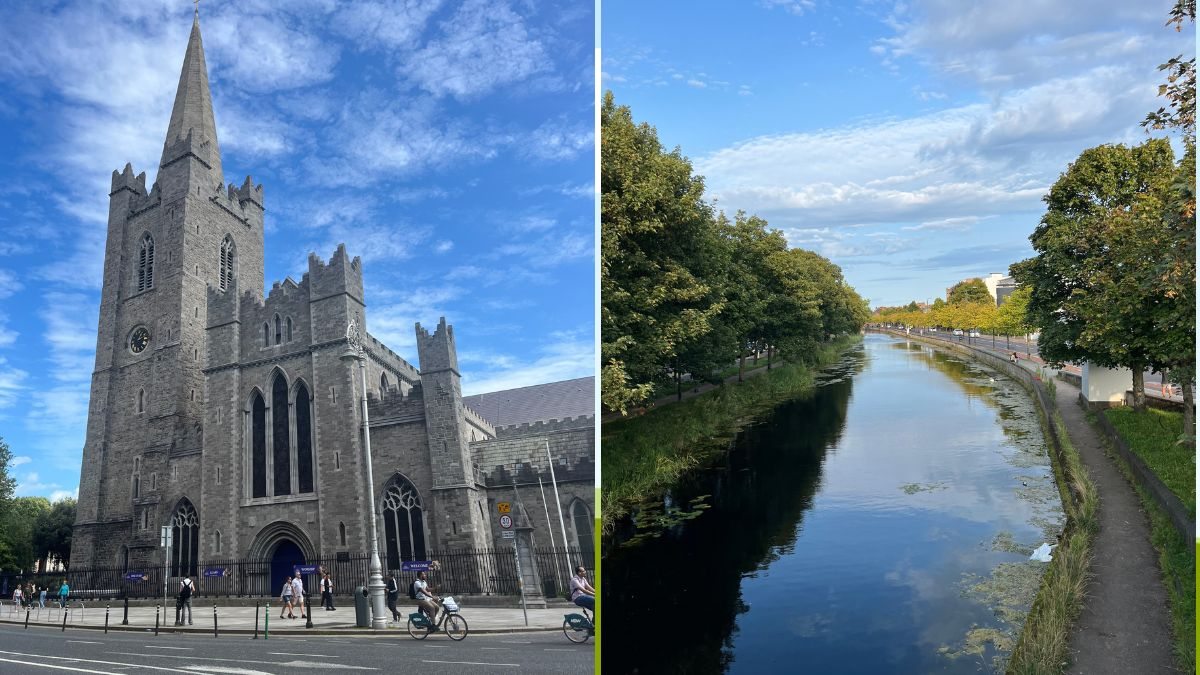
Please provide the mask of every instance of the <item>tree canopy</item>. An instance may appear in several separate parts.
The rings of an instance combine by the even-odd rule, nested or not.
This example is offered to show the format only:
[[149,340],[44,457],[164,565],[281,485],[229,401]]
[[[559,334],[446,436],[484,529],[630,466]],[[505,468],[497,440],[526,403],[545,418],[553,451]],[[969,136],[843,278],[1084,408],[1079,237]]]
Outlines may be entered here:
[[985,284],[980,278],[974,278],[960,282],[952,287],[948,294],[948,302],[952,304],[992,302],[992,297]]

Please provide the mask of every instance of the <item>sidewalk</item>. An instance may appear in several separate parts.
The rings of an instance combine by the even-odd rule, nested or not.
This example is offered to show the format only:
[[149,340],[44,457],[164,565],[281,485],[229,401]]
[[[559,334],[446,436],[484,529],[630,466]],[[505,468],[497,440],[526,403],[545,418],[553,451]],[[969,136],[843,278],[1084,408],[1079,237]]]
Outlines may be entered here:
[[[471,633],[498,633],[551,630],[562,630],[564,615],[578,611],[573,607],[528,610],[528,627],[521,609],[473,607],[462,605],[460,613],[467,621]],[[258,631],[263,631],[268,615],[270,633],[320,635],[377,634],[369,628],[356,628],[354,604],[340,605],[336,611],[327,611],[319,607],[312,613],[313,628],[308,630],[297,609],[294,620],[279,619],[279,609],[277,601],[271,607],[258,609]],[[160,631],[213,634],[213,603],[192,602],[193,626],[174,627],[174,601],[168,607],[165,624],[160,623]],[[129,626],[122,626],[123,604],[113,603],[108,611],[108,630],[154,630],[156,607],[129,607]],[[221,633],[253,633],[255,626],[255,607],[225,607],[216,605],[218,628]],[[81,609],[78,602],[72,602],[66,617],[67,630],[86,628],[103,629],[105,622],[105,603],[85,603],[86,607]],[[63,625],[64,611],[48,605],[45,609],[33,608],[29,614],[29,625],[49,625],[59,627]],[[24,624],[27,610],[15,606],[10,600],[0,605],[0,622]],[[408,615],[416,610],[413,606],[400,603],[396,607],[401,616],[401,622],[389,625],[387,630],[406,633]]]

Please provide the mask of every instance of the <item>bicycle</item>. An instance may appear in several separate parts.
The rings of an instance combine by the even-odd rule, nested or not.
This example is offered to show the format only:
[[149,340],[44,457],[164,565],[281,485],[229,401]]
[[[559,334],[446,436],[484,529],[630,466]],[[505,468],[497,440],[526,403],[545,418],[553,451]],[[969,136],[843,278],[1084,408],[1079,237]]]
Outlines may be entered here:
[[451,640],[458,641],[464,640],[468,633],[468,626],[466,620],[459,613],[459,608],[452,597],[447,596],[441,601],[442,615],[436,625],[421,611],[410,613],[407,625],[408,632],[414,639],[422,640],[435,631],[443,630]]
[[577,644],[581,644],[587,641],[594,633],[594,624],[586,609],[581,609],[582,614],[578,614],[574,613],[565,615],[563,626],[563,631],[568,640]]

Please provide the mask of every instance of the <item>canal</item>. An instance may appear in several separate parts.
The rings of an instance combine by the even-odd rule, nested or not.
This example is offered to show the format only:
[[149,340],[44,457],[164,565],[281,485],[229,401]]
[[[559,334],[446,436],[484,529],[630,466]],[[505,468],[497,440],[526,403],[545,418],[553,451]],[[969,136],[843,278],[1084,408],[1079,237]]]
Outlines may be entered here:
[[[734,438],[722,465],[695,474],[659,503],[646,505],[610,544],[604,563],[604,589],[605,671],[624,673],[969,673],[1002,671],[1046,565],[1028,558],[1041,542],[1055,542],[1064,518],[1035,404],[1018,384],[974,362],[895,337],[871,334],[824,373],[812,395],[782,405]],[[663,510],[680,516],[664,529],[638,531],[638,523],[663,522]]]

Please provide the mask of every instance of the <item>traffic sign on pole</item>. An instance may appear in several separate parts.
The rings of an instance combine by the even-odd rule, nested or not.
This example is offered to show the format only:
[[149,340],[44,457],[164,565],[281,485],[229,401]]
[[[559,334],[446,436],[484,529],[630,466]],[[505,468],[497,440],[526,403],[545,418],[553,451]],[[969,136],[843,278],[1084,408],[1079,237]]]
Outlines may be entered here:
[[513,524],[511,516],[507,515],[502,515],[500,518],[500,524],[502,528],[507,529],[511,529]]

